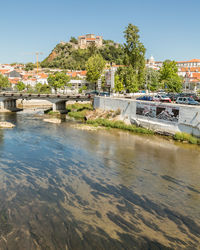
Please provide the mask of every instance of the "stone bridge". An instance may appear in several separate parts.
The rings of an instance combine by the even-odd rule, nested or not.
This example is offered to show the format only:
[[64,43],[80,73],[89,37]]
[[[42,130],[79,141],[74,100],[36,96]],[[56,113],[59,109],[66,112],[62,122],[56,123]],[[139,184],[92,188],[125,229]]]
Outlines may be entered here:
[[69,101],[89,101],[93,100],[93,98],[89,96],[81,95],[73,95],[53,94],[34,94],[15,92],[17,93],[11,92],[12,93],[6,92],[0,92],[0,112],[4,112],[8,111],[15,112],[20,110],[22,109],[18,109],[16,105],[16,101],[19,99],[26,100],[36,99],[41,100],[46,100],[52,103],[53,111],[57,111],[62,112],[60,113],[66,112],[66,102]]

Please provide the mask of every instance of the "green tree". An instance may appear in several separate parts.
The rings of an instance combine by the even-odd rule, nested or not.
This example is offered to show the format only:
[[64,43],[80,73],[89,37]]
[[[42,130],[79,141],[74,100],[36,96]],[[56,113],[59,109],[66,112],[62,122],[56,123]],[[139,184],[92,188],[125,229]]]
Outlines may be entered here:
[[103,58],[100,54],[96,54],[89,58],[86,64],[86,71],[87,69],[86,80],[88,81],[95,84],[95,91],[96,89],[96,84],[98,79],[100,78],[105,66],[105,62]]
[[130,93],[138,92],[139,88],[138,80],[137,75],[137,74],[133,68],[131,67],[133,66],[128,66],[130,67],[126,67],[122,70],[124,71],[123,76],[123,85],[124,85],[127,92]]
[[30,71],[34,69],[35,67],[36,69],[36,65],[30,62],[31,63],[27,63],[25,66],[25,71]]
[[83,93],[82,92],[87,90],[87,86],[83,85],[85,86],[83,86],[79,89],[79,93]]
[[41,91],[42,83],[38,82],[35,86],[35,89],[37,93],[41,93]]
[[178,76],[178,70],[177,65],[175,61],[171,61],[167,60],[163,63],[163,65],[160,71],[160,79],[162,83],[163,88],[167,89],[168,92],[180,92],[182,88],[182,78]]
[[78,44],[78,40],[74,37],[71,37],[70,40],[71,43]]
[[51,89],[49,85],[45,84],[41,84],[43,85],[40,87],[40,93],[44,93],[47,94],[51,93]]
[[26,86],[23,82],[19,81],[16,86],[18,91],[23,91],[26,87]]
[[127,93],[137,92],[139,90],[138,85],[139,87],[138,82],[137,75],[135,71],[132,66],[127,66],[129,67],[122,67],[118,68],[117,73],[117,74],[119,77],[119,79],[122,83]]
[[96,54],[98,50],[96,45],[94,45],[96,44],[92,42],[88,48],[88,52],[90,57]]
[[144,89],[147,89],[151,91],[155,91],[159,89],[161,87],[160,78],[160,72],[155,70],[151,68],[146,68],[145,71],[145,80]]
[[34,91],[33,87],[29,84],[27,84],[26,88],[28,93],[33,93]]
[[124,86],[122,80],[120,80],[120,78],[118,74],[115,74],[115,89],[114,87],[115,92],[119,92],[120,93],[124,90]]
[[124,45],[125,57],[124,61],[126,65],[131,66],[136,77],[133,77],[138,80],[137,81],[138,87],[142,86],[144,82],[145,72],[145,54],[146,50],[142,42],[140,42],[139,30],[138,27],[131,24],[130,23],[124,32],[124,36],[126,40],[126,42]]
[[48,80],[48,85],[52,88],[57,92],[57,89],[63,89],[67,84],[70,80],[70,77],[64,73],[60,72],[57,72],[57,73],[49,75]]
[[1,74],[0,75],[0,89],[7,88],[11,86],[10,81],[9,83],[8,77],[4,76]]

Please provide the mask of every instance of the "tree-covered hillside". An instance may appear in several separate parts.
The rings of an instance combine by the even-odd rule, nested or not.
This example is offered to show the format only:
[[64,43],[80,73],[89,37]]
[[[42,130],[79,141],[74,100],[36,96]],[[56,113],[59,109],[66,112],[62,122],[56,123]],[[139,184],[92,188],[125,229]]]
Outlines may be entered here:
[[91,56],[97,53],[101,54],[103,58],[104,59],[108,62],[110,63],[111,62],[115,64],[119,65],[123,64],[124,60],[124,51],[122,45],[114,43],[113,41],[109,40],[104,40],[103,43],[103,47],[99,48],[95,47],[95,45],[93,45],[87,49],[76,49],[75,47],[76,43],[75,39],[71,39],[69,43],[61,43],[56,45],[56,46],[48,57],[42,62],[41,63],[41,67],[46,68],[46,67],[53,68],[57,68],[75,70],[80,70],[78,69],[84,70],[86,67],[86,63]]

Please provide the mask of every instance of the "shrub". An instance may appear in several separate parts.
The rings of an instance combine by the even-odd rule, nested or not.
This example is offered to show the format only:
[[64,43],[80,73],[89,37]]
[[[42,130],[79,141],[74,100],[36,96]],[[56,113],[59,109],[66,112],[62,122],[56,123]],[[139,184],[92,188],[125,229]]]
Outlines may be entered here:
[[68,112],[68,114],[69,116],[74,118],[77,119],[84,120],[85,116],[85,112]]
[[114,128],[126,130],[136,133],[145,134],[154,134],[154,132],[150,130],[144,128],[138,127],[137,127],[134,125],[128,125],[126,124],[122,121],[111,121],[106,119],[98,118],[94,120],[87,120],[88,125],[89,124],[102,126],[112,128]]
[[89,103],[73,103],[75,104],[71,104],[67,105],[67,108],[68,112],[75,111],[79,112],[77,111],[88,110],[93,110],[93,108],[91,104]]
[[189,139],[189,143],[194,144],[198,144],[198,139],[196,137],[190,136]]
[[192,144],[198,144],[200,143],[200,139],[197,138],[187,133],[181,132],[177,132],[174,136],[173,138],[175,139],[173,140],[186,141]]

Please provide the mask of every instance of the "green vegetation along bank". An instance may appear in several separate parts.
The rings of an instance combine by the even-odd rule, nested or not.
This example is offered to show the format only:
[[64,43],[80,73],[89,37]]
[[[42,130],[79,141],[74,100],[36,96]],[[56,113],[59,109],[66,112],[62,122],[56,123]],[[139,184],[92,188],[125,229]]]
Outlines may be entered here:
[[[124,121],[120,120],[120,110],[112,111],[93,110],[92,104],[88,103],[84,104],[76,103],[74,104],[67,105],[68,115],[68,116],[77,120],[79,120],[85,123],[85,124],[97,127],[99,126],[109,128],[114,128],[128,131],[139,134],[154,135],[157,133],[153,131],[142,127],[138,127],[134,125],[128,124],[127,125]],[[172,138],[173,140],[185,143],[200,145],[200,139],[186,133],[179,132],[172,136],[168,136],[168,138]],[[50,111],[48,114],[53,115],[55,113]]]

